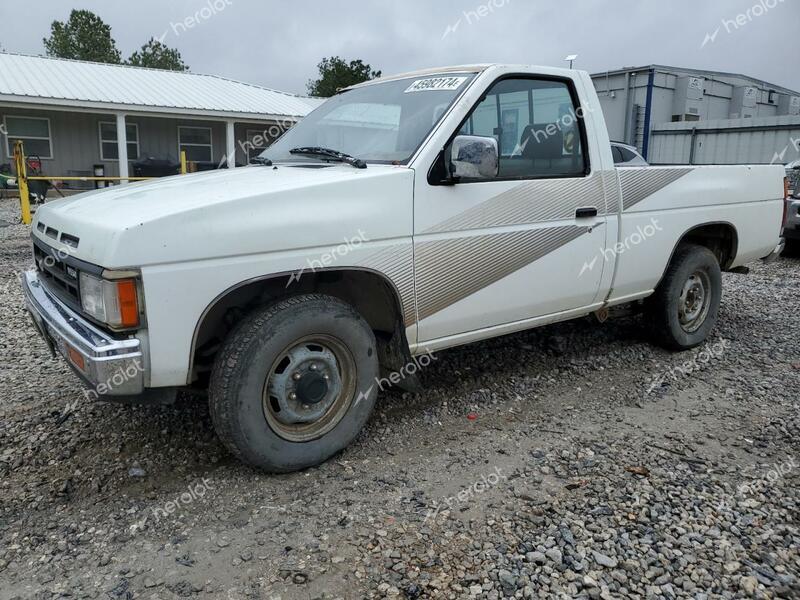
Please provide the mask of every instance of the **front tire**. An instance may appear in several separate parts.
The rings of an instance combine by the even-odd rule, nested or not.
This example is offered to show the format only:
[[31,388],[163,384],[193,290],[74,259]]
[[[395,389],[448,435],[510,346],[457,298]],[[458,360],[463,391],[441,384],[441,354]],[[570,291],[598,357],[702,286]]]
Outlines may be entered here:
[[720,265],[715,255],[706,247],[691,244],[679,247],[668,268],[665,276],[655,293],[649,300],[649,317],[651,321],[656,342],[670,350],[683,351],[699,346],[707,339],[716,324],[722,295],[722,279]]
[[368,421],[377,397],[378,360],[374,333],[353,307],[334,297],[314,294],[291,297],[253,312],[231,333],[218,354],[212,374],[209,392],[210,412],[216,432],[227,448],[243,462],[268,472],[279,473],[296,471],[320,464],[349,445]]

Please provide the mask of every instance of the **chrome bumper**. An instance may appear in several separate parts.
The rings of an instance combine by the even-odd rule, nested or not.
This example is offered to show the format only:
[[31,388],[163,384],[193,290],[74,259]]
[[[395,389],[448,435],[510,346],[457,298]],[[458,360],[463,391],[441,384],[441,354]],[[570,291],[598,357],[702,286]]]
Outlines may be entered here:
[[111,396],[134,396],[144,393],[145,367],[140,341],[136,339],[115,340],[101,331],[73,311],[46,290],[36,271],[28,271],[21,276],[26,305],[36,327],[53,354],[57,350],[82,379],[92,387],[96,397]]
[[779,243],[770,255],[762,259],[764,262],[769,263],[775,262],[781,255],[785,249],[786,242],[784,238],[780,238],[780,242]]

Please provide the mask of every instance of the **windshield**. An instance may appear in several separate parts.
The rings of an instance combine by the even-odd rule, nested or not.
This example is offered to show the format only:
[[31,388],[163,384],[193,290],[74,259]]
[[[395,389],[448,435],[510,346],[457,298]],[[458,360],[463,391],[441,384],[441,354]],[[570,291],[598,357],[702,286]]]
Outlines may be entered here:
[[412,78],[375,84],[347,91],[331,98],[292,128],[260,156],[275,162],[316,162],[328,160],[322,156],[299,156],[289,151],[299,148],[325,148],[346,154],[368,162],[392,164],[406,164],[455,100],[466,88],[475,74],[452,74],[454,75]]

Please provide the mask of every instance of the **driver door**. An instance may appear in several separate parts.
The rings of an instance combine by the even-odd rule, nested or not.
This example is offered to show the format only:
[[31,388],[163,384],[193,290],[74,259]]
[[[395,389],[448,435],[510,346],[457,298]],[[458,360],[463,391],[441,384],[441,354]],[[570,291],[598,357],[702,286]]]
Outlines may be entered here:
[[[597,300],[604,263],[606,204],[600,172],[593,172],[588,158],[586,134],[573,80],[513,76],[496,82],[465,120],[458,134],[494,138],[499,149],[498,177],[470,177],[446,184],[418,172],[416,188],[414,226],[415,270],[419,344],[503,325],[508,325],[593,305]],[[441,160],[450,162],[448,147]]]

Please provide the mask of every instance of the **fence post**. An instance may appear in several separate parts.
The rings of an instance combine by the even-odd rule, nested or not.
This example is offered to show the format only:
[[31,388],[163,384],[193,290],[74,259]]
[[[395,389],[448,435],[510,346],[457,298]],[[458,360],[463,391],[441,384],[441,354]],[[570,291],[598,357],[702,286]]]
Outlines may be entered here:
[[181,175],[186,175],[187,173],[187,164],[186,151],[182,150],[180,155]]
[[30,205],[30,197],[27,178],[27,172],[23,145],[23,141],[16,141],[14,148],[14,156],[16,165],[17,177],[17,181],[20,198],[22,221],[25,225],[30,225],[32,220]]

